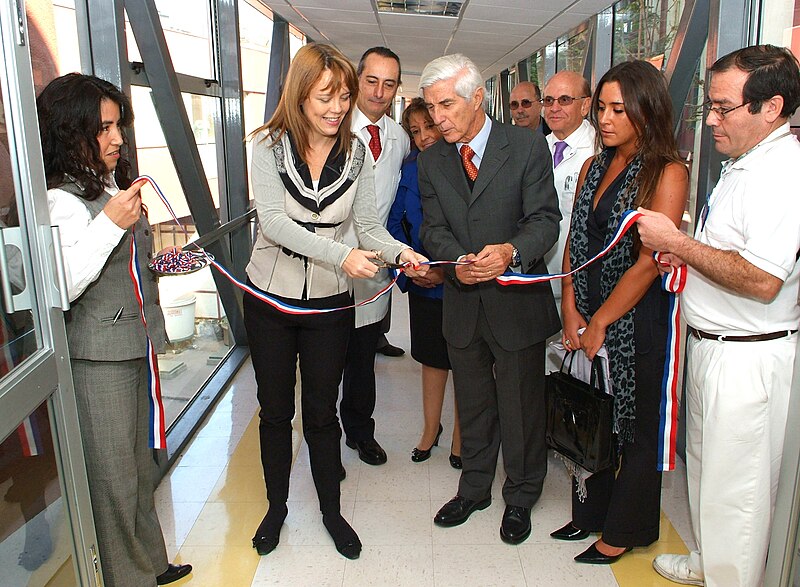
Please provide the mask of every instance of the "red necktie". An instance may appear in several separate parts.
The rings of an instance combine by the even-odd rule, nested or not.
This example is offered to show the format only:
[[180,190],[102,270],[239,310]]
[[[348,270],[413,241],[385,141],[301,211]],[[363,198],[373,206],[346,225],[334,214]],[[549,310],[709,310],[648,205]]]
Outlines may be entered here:
[[472,161],[472,159],[475,153],[469,145],[463,144],[460,150],[461,157],[463,165],[470,180],[474,182],[476,180],[478,173],[478,169]]
[[366,128],[369,133],[371,137],[369,143],[369,147],[372,153],[374,159],[376,162],[379,158],[382,150],[380,139],[379,128],[377,125],[367,125]]

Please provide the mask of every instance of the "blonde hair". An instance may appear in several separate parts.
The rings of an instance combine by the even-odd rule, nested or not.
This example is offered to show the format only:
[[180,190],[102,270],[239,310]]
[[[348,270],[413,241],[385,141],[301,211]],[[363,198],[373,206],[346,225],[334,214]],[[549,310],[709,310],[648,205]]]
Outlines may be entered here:
[[290,134],[301,156],[305,156],[308,150],[311,131],[311,124],[302,111],[302,104],[308,97],[312,89],[320,80],[326,71],[331,71],[330,84],[323,90],[336,92],[345,86],[350,93],[350,108],[343,118],[337,133],[339,152],[349,152],[351,147],[351,126],[352,112],[358,96],[358,80],[352,63],[339,51],[330,45],[313,43],[309,43],[298,51],[290,65],[280,100],[275,112],[268,122],[251,133],[251,137],[265,130],[273,135],[273,144],[279,140],[286,132]]

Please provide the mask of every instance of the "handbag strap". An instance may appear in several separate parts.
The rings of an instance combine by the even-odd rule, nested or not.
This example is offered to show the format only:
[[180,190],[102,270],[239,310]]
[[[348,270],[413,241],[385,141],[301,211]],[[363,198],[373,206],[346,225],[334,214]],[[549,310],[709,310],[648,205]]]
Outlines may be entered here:
[[605,386],[606,379],[602,375],[602,370],[603,366],[602,362],[602,358],[596,355],[592,362],[590,381],[590,385],[603,393],[607,394],[606,385]]

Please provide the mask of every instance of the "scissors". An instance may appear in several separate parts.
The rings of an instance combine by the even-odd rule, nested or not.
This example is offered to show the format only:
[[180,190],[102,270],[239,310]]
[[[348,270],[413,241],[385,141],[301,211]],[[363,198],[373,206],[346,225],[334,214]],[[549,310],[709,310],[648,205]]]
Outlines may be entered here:
[[398,270],[403,268],[406,266],[401,263],[397,263],[389,262],[383,259],[379,251],[373,250],[372,252],[378,256],[375,258],[368,259],[379,268],[394,269]]

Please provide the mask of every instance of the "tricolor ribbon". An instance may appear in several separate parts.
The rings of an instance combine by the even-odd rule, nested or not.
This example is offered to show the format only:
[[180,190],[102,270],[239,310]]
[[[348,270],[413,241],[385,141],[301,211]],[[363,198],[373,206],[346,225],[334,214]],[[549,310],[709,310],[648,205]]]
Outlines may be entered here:
[[[677,267],[673,266],[670,272],[664,272],[661,277],[662,281],[662,287],[667,293],[669,300],[667,347],[663,374],[659,426],[658,459],[657,468],[660,471],[670,471],[675,469],[675,455],[677,428],[677,414],[678,410],[677,391],[679,374],[680,340],[680,300],[679,295],[686,283],[686,265]],[[662,252],[654,252],[654,260],[661,265],[669,265],[662,261]]]
[[44,448],[40,432],[40,423],[35,411],[20,423],[17,430],[23,456],[28,457],[38,456],[44,453]]
[[[686,267],[672,267],[672,272],[662,274],[662,287],[670,296],[670,309],[667,348],[662,385],[660,416],[659,455],[658,470],[664,471],[673,470],[675,465],[675,443],[677,427],[677,386],[679,362],[680,322],[680,308],[678,296],[686,281]],[[305,308],[291,305],[239,281],[224,267],[209,255],[209,263],[238,288],[284,313],[295,315],[313,315],[345,310],[373,303],[388,293],[397,280],[401,271],[410,268],[410,263],[398,269],[398,273],[390,283],[367,300],[342,307],[322,309]],[[496,281],[503,286],[536,284],[564,278],[584,269],[604,257],[622,238],[642,214],[634,210],[628,210],[623,214],[619,225],[603,249],[596,255],[578,267],[566,273],[534,275],[507,273],[497,277]],[[178,225],[183,229],[168,201],[152,178],[141,175],[136,181],[143,178],[152,185]],[[453,265],[466,265],[473,261],[429,261],[421,264],[431,266],[448,264]],[[157,364],[155,393],[151,393],[151,413],[155,406],[154,397],[158,398],[157,404],[160,409],[160,386],[157,380]],[[653,254],[657,263],[661,263],[661,253],[657,252]],[[152,352],[152,345],[148,336],[148,357]],[[163,429],[163,408],[159,415]],[[151,359],[155,365],[154,352]],[[132,255],[132,265],[136,258]]]
[[150,419],[148,437],[148,447],[156,449],[166,449],[165,419],[161,393],[161,387],[158,364],[155,350],[147,329],[147,322],[144,309],[144,298],[135,233],[132,227],[130,242],[130,250],[129,273],[134,286],[134,291],[139,307],[141,320],[144,327],[147,344],[148,388],[148,397],[150,410]]

